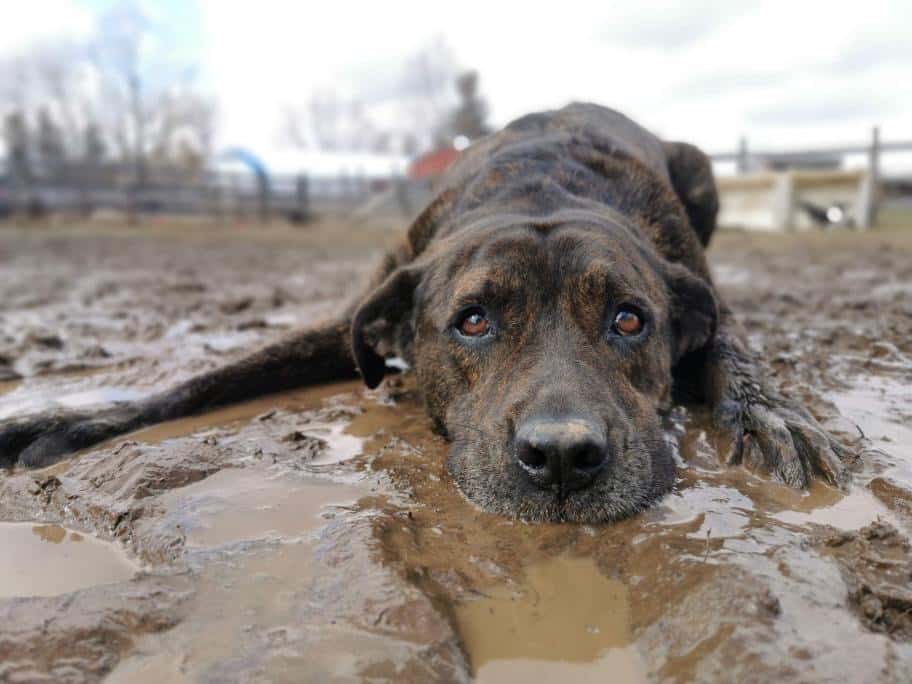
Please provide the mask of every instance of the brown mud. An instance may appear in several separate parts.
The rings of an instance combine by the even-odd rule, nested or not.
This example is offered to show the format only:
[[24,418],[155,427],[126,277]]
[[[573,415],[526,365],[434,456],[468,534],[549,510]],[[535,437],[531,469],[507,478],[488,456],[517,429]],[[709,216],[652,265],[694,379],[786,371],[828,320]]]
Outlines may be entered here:
[[[139,431],[40,471],[12,471],[0,476],[0,643],[0,681],[455,681],[814,681],[900,682],[912,680],[912,553],[912,232],[769,237],[724,234],[710,252],[718,281],[781,385],[805,401],[822,421],[867,452],[847,493],[818,484],[799,493],[737,468],[726,468],[704,410],[681,407],[668,418],[668,437],[678,445],[680,478],[673,492],[655,509],[612,526],[532,525],[484,514],[463,499],[445,473],[446,445],[430,432],[411,378],[394,378],[374,393],[352,383],[292,392]],[[376,252],[366,246],[334,251],[315,236],[271,235],[269,238],[0,232],[0,355],[22,380],[0,385],[0,417],[60,404],[85,406],[150,393],[274,338],[294,320],[306,323],[343,305],[352,282],[367,274]],[[73,555],[85,549],[96,555],[77,569]],[[13,557],[19,584],[5,582]]]

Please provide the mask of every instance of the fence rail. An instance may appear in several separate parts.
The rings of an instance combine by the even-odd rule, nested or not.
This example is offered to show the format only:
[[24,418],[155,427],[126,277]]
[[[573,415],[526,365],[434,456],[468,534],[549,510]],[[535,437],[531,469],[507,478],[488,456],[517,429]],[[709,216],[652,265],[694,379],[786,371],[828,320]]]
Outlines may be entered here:
[[[854,206],[853,224],[863,229],[874,225],[883,199],[885,186],[881,170],[881,158],[884,153],[912,152],[912,139],[886,142],[881,140],[879,127],[873,127],[869,144],[838,145],[797,150],[756,151],[749,148],[747,138],[741,138],[737,151],[711,154],[711,160],[718,162],[735,162],[737,174],[727,186],[720,182],[724,214],[735,215],[731,207],[744,204],[747,187],[733,179],[757,177],[759,185],[755,184],[754,192],[763,192],[764,172],[779,172],[780,177],[770,182],[769,187],[777,186],[779,190],[772,192],[767,200],[767,212],[774,216],[768,223],[780,229],[793,224],[796,181],[801,181],[800,168],[816,168],[816,186],[823,188],[832,183],[832,179],[819,176],[820,173],[832,172],[841,173],[842,158],[849,155],[863,155],[867,157],[866,167],[857,183],[857,194],[851,201]],[[843,190],[834,186],[829,192],[834,195],[843,194]]]
[[131,221],[148,214],[183,214],[205,216],[218,220],[269,220],[277,218],[303,223],[317,215],[334,215],[354,212],[374,198],[388,196],[391,202],[372,202],[389,212],[398,212],[407,218],[417,209],[408,199],[415,196],[414,181],[402,178],[366,178],[354,176],[316,177],[301,175],[260,178],[251,175],[220,173],[182,179],[164,177],[147,180],[141,187],[110,179],[93,178],[88,182],[79,182],[71,177],[56,180],[34,179],[27,182],[11,182],[0,177],[0,217],[21,216],[36,218],[49,214],[87,216],[99,211],[123,212]]
[[[833,157],[853,155],[865,155],[871,152],[871,145],[857,144],[859,145],[835,146],[814,148],[803,150],[786,151],[770,150],[750,151],[748,156],[767,159],[771,158],[789,161],[799,161],[812,158],[827,159]],[[879,146],[879,152],[912,152],[912,140],[904,141],[882,142]],[[709,155],[713,161],[727,162],[738,161],[744,154],[740,151],[716,153]]]
[[[84,168],[77,163],[58,168],[55,174],[23,180],[0,175],[0,216],[21,215],[36,217],[50,213],[88,216],[98,211],[124,212],[131,221],[143,214],[169,213],[207,216],[217,220],[267,220],[278,217],[301,223],[318,214],[346,214],[356,217],[379,211],[409,219],[421,208],[429,193],[425,182],[398,177],[376,178],[344,174],[334,176],[291,175],[271,176],[199,170],[194,173],[175,168],[149,168],[142,183],[134,183],[135,169],[116,162]],[[801,168],[812,169],[819,187],[832,183],[819,173],[841,173],[841,158],[847,155],[866,155],[868,159],[863,179],[851,179],[860,190],[854,220],[861,227],[873,225],[882,199],[898,187],[901,196],[912,194],[912,184],[894,179],[886,182],[881,178],[880,161],[884,153],[912,152],[912,140],[881,141],[879,129],[874,127],[868,144],[838,145],[797,150],[750,150],[746,137],[741,139],[738,150],[709,155],[714,162],[736,162],[737,176],[719,179],[721,193],[747,192],[746,182],[759,191],[771,185],[770,172],[790,171],[790,183],[805,191]]]

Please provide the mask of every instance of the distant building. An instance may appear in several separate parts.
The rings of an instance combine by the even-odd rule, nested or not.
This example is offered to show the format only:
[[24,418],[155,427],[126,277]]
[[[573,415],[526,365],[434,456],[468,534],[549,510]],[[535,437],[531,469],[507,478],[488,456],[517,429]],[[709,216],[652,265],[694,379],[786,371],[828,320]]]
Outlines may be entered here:
[[420,156],[411,162],[407,172],[409,179],[418,180],[432,181],[441,176],[446,169],[459,157],[460,152],[451,147],[437,149]]
[[751,155],[746,170],[751,171],[815,170],[820,171],[838,170],[842,168],[843,162],[842,156],[834,155],[808,154],[800,153],[780,153]]
[[316,179],[326,178],[335,179],[346,177],[353,179],[368,179],[389,178],[401,174],[408,164],[404,156],[358,152],[329,152],[299,149],[287,146],[262,150],[234,146],[227,148],[215,157],[212,165],[215,171],[224,166],[225,171],[257,168],[271,178],[292,177],[303,175]]

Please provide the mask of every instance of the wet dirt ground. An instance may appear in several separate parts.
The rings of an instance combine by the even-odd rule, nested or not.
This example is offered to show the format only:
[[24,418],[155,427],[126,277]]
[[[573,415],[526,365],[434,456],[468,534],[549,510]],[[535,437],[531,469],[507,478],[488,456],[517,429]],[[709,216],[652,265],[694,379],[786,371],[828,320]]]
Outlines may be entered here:
[[[44,470],[0,473],[0,681],[130,682],[233,681],[687,681],[904,682],[912,680],[912,339],[912,231],[762,237],[723,233],[710,251],[717,281],[781,384],[866,455],[847,493],[819,485],[799,493],[737,468],[723,467],[704,410],[680,407],[668,418],[668,436],[679,445],[679,482],[659,507],[612,526],[531,525],[481,513],[462,498],[443,469],[446,445],[431,433],[409,376],[394,378],[372,393],[352,382],[291,392],[150,428],[115,440]],[[388,234],[319,225],[303,232],[280,228],[0,229],[0,419],[56,405],[78,406],[133,399],[231,359],[340,308],[370,271]]]

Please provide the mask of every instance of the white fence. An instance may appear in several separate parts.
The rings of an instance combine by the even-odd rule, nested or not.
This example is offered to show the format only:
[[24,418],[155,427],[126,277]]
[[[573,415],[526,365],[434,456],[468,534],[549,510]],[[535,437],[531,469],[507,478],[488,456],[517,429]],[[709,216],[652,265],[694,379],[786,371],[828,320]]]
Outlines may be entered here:
[[717,178],[720,195],[719,226],[767,231],[806,230],[819,225],[843,225],[861,229],[868,229],[875,214],[872,208],[874,193],[870,174],[866,171],[785,171],[756,173]]
[[[749,151],[746,139],[742,139],[736,152],[711,155],[714,162],[735,162],[738,175],[717,177],[720,194],[720,226],[764,231],[801,230],[817,225],[842,225],[866,230],[875,224],[881,197],[880,159],[884,153],[912,151],[912,141],[881,142],[879,128],[871,130],[871,143],[792,151]],[[850,171],[837,169],[808,170],[800,168],[839,164],[839,160],[850,155],[863,155],[867,157],[866,169]],[[759,167],[767,170],[751,171]]]

